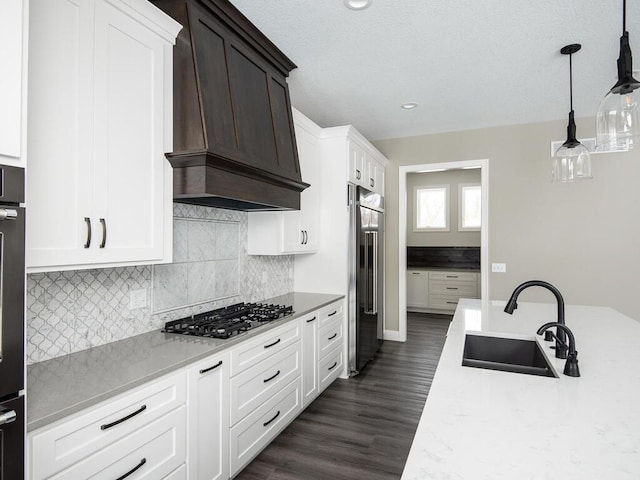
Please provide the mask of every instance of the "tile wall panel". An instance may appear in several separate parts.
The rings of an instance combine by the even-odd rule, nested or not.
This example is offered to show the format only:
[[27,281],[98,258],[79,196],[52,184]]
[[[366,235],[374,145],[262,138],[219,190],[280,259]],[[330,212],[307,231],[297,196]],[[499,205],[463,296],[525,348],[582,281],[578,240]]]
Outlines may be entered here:
[[[161,328],[166,321],[243,301],[258,301],[293,291],[293,256],[247,256],[247,213],[174,203],[174,263],[166,265],[128,267],[31,274],[27,276],[27,355],[29,364],[53,358]],[[143,291],[147,298],[146,307],[132,308],[130,301],[131,291]]]

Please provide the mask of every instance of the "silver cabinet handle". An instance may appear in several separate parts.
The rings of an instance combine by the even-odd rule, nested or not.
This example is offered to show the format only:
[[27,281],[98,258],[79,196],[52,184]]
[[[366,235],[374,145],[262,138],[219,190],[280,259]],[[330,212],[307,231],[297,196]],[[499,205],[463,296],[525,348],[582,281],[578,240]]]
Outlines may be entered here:
[[17,415],[15,411],[13,410],[9,410],[11,411],[5,411],[0,414],[0,425],[3,425],[11,423],[16,420]]
[[0,209],[0,220],[13,220],[17,219],[18,215],[17,211],[14,209]]
[[87,226],[87,234],[86,241],[84,245],[85,249],[89,248],[91,243],[91,221],[89,217],[84,217],[84,220]]

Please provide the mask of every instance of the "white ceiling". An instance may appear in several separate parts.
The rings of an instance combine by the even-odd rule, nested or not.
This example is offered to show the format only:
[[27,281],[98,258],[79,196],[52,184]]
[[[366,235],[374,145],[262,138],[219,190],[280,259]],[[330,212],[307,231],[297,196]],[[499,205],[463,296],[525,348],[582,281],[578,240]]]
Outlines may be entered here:
[[[372,140],[467,129],[565,119],[569,110],[569,59],[559,53],[560,48],[569,43],[582,43],[582,50],[574,55],[574,109],[578,118],[595,115],[599,101],[616,81],[616,62],[622,25],[622,0],[374,0],[371,7],[363,11],[348,10],[341,0],[230,0],[299,67],[290,74],[289,83],[293,105],[323,127],[351,124]],[[632,50],[637,54],[634,69],[640,68],[640,0],[631,0],[627,6],[627,22]],[[417,101],[418,109],[402,110],[400,104]]]

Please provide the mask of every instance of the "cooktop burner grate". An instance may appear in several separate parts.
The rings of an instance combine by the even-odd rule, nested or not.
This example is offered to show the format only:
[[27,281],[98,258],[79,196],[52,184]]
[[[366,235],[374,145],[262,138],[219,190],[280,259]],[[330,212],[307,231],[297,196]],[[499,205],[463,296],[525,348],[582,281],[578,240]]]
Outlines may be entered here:
[[272,321],[294,314],[292,306],[255,303],[239,303],[211,311],[172,321],[167,322],[162,330],[162,332],[225,339]]

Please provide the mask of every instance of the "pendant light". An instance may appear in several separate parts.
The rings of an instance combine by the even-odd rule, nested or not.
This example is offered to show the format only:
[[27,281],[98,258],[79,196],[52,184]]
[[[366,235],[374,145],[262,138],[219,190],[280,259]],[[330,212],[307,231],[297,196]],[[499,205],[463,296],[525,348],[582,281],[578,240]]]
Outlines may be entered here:
[[632,75],[632,55],[629,43],[629,35],[626,29],[626,0],[623,0],[623,33],[620,39],[620,53],[617,61],[618,81],[600,103],[596,117],[596,141],[597,149],[602,151],[626,150],[640,144],[640,84]]
[[576,127],[574,116],[572,93],[572,55],[581,49],[581,44],[571,44],[562,48],[560,52],[564,55],[569,55],[570,77],[570,107],[569,120],[567,128],[567,139],[558,149],[552,159],[552,178],[554,182],[568,182],[585,179],[591,179],[591,160],[589,152],[586,147],[579,142],[576,138]]

